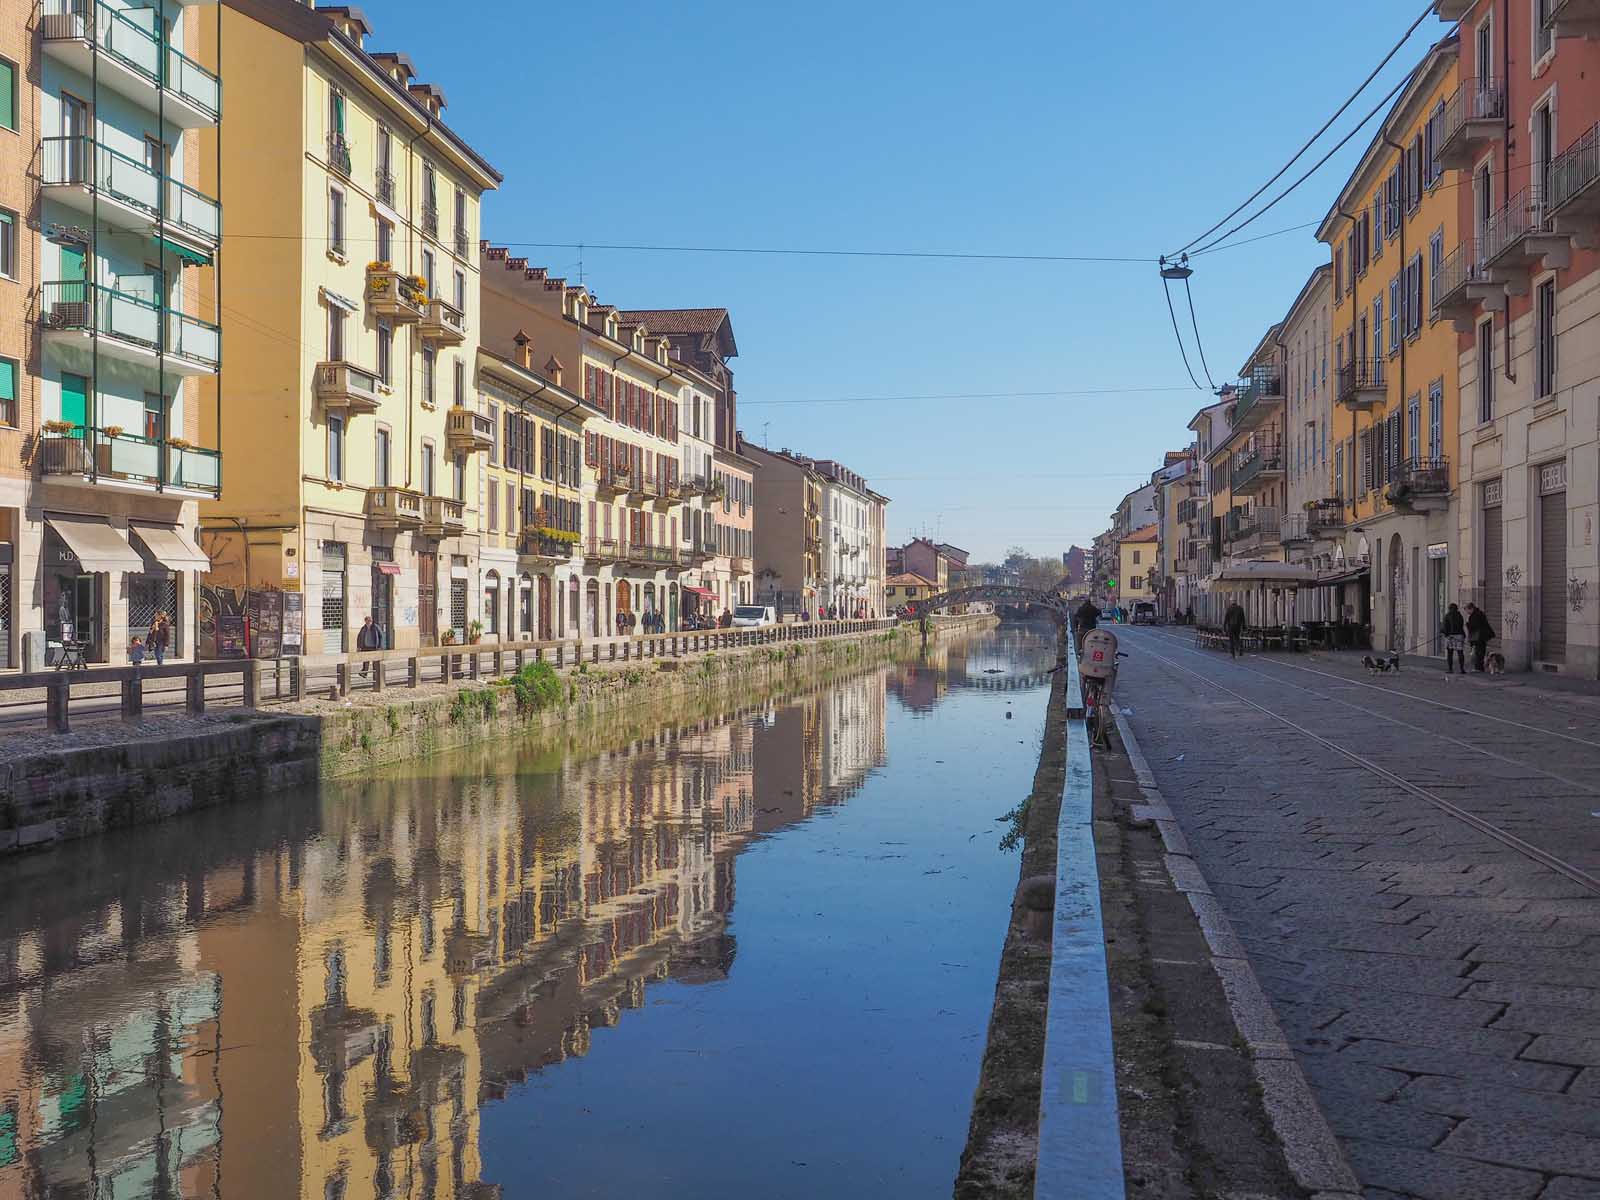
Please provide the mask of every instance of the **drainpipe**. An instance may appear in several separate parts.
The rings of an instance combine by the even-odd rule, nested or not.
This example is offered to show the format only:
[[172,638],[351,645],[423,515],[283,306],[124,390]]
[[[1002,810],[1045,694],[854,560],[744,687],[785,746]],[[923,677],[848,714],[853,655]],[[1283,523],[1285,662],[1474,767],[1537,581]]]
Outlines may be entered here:
[[[426,124],[423,130],[417,132],[408,142],[406,160],[407,186],[407,215],[408,233],[415,227],[415,173],[413,169],[414,149],[419,140],[431,134],[434,122],[431,113],[425,115]],[[414,413],[415,396],[410,354],[408,350],[406,377],[406,462],[405,485],[410,490],[412,482],[413,458],[412,452],[415,432]],[[408,274],[415,274],[415,239],[409,235],[407,241]],[[415,346],[416,333],[414,328],[410,334],[413,350]]]
[[[1398,222],[1398,247],[1404,303],[1404,310],[1409,310],[1410,302],[1409,281],[1406,276],[1406,214],[1401,212]],[[1404,405],[1406,401],[1406,364],[1409,335],[1406,326],[1408,322],[1403,319],[1401,323],[1399,353],[1399,394],[1397,404]],[[1384,144],[1397,152],[1404,173],[1404,147],[1396,143],[1390,138],[1386,129],[1381,129],[1379,135]],[[1420,311],[1417,315],[1420,329]],[[1408,187],[1411,180],[1407,177],[1406,182]],[[1419,307],[1422,300],[1418,297]],[[1420,195],[1418,201],[1420,208]]]
[[[1350,271],[1352,318],[1351,338],[1352,348],[1351,367],[1354,380],[1357,376],[1355,352],[1355,333],[1358,326],[1360,312],[1355,265],[1352,257],[1349,267]],[[1356,511],[1356,460],[1358,441],[1357,412],[1352,407],[1351,416],[1350,508],[1354,516]],[[1357,217],[1343,208],[1341,200],[1334,211],[1350,220],[1353,232],[1357,226]]]

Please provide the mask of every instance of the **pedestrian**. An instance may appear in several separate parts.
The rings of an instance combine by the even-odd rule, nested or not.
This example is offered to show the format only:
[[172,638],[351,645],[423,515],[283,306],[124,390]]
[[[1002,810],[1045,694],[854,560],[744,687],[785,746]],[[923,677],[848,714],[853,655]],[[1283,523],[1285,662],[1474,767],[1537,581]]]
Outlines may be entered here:
[[1191,602],[1187,607],[1185,612],[1184,623],[1190,626],[1194,625],[1195,620],[1193,607]]
[[1083,635],[1096,627],[1102,614],[1091,598],[1086,598],[1073,615],[1072,620],[1073,627],[1076,637],[1076,642],[1080,655]]
[[1498,636],[1490,624],[1485,613],[1473,603],[1469,602],[1466,607],[1465,633],[1473,648],[1473,670],[1478,673],[1484,673],[1488,644]]
[[128,653],[130,663],[137,666],[143,664],[145,657],[145,646],[141,639],[136,637],[131,640]]
[[[382,638],[380,630],[372,616],[368,615],[364,619],[356,639],[357,652],[364,653],[382,650]],[[368,661],[363,661],[360,668],[360,674],[364,679],[368,674],[370,665]]]
[[1460,666],[1460,673],[1466,674],[1465,660],[1466,632],[1465,621],[1457,604],[1450,603],[1441,623],[1441,633],[1444,639],[1447,653],[1447,674],[1454,674],[1458,659]]
[[1223,626],[1228,638],[1230,657],[1237,658],[1243,654],[1242,638],[1246,625],[1246,615],[1244,609],[1235,601],[1229,605],[1225,612]]
[[171,632],[168,618],[164,611],[158,611],[155,616],[146,643],[147,647],[153,654],[159,667],[163,665],[167,650],[170,644]]

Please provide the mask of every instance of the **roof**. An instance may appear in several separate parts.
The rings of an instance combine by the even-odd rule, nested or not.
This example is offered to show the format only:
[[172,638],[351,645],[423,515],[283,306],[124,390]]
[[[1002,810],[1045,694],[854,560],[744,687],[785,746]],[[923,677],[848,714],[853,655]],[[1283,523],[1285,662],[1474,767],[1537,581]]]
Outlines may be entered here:
[[651,310],[628,310],[620,314],[624,319],[644,323],[652,332],[670,335],[718,336],[719,349],[723,357],[736,357],[738,352],[733,336],[729,311],[724,307]]
[[1121,539],[1122,543],[1136,543],[1153,542],[1157,540],[1157,527],[1154,523],[1132,531]]
[[914,573],[904,573],[891,576],[886,580],[887,585],[906,587],[933,587],[937,586],[934,582]]

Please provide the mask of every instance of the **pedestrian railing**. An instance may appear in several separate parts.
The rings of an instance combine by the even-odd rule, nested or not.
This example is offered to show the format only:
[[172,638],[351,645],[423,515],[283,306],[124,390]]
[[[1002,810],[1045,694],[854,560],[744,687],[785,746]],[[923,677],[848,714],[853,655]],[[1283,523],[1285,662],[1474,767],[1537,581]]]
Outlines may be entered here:
[[885,631],[898,625],[896,620],[796,622],[757,628],[733,628],[611,638],[488,642],[369,652],[42,671],[0,675],[0,732],[8,722],[41,723],[52,733],[69,733],[72,715],[141,719],[148,698],[171,705],[181,691],[184,711],[200,715],[213,703],[255,709],[290,703],[313,696],[346,697],[353,692],[502,677],[541,661],[557,669],[671,660],[723,651]]

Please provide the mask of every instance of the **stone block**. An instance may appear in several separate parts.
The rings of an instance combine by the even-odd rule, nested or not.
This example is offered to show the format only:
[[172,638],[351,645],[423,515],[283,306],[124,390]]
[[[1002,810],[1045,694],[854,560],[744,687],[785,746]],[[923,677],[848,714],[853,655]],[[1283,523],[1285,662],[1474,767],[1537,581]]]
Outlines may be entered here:
[[1521,1053],[1521,1057],[1532,1061],[1565,1064],[1577,1066],[1600,1066],[1600,1037],[1587,1037],[1556,1035],[1543,1035],[1535,1038]]
[[1481,1081],[1495,1085],[1555,1093],[1561,1092],[1572,1078],[1575,1068],[1563,1065],[1533,1062],[1508,1056],[1474,1054],[1428,1046],[1404,1045],[1389,1041],[1364,1039],[1348,1044],[1338,1055],[1416,1075],[1435,1075]]
[[1400,1093],[1397,1101],[1431,1112],[1466,1118],[1478,1118],[1600,1136],[1600,1108],[1585,1098],[1525,1090],[1477,1081],[1431,1076],[1415,1080]]
[[1422,1150],[1354,1139],[1346,1143],[1350,1160],[1363,1185],[1382,1188],[1419,1200],[1532,1200],[1544,1185],[1544,1179],[1536,1172],[1507,1168]]
[[1457,1127],[1439,1147],[1442,1154],[1458,1155],[1491,1163],[1554,1174],[1568,1174],[1600,1179],[1600,1139],[1573,1133],[1544,1130],[1522,1123],[1470,1119]]

